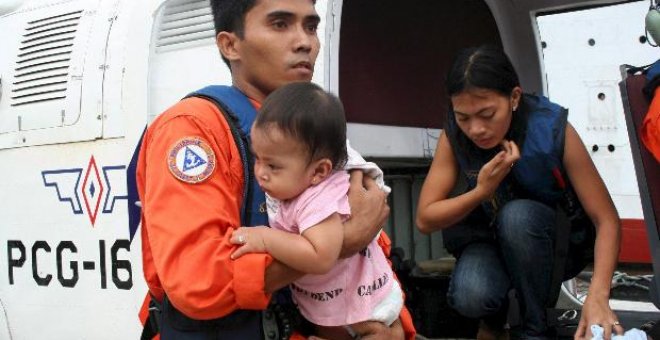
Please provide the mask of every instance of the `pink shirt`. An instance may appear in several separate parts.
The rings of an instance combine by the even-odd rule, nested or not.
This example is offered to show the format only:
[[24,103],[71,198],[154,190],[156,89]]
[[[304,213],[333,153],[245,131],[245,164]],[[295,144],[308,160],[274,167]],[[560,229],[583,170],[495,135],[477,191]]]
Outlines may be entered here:
[[[340,259],[330,271],[323,275],[307,275],[294,282],[291,286],[294,299],[304,317],[316,324],[324,326],[340,326],[370,320],[374,307],[387,296],[392,287],[393,274],[375,238],[366,248],[350,258]],[[309,188],[296,198],[285,202],[281,202],[276,214],[271,222],[271,227],[294,233],[302,234],[305,230],[315,225],[334,213],[339,213],[344,220],[350,216],[350,209],[347,196],[349,185],[349,177],[346,171],[337,171],[322,182]]]

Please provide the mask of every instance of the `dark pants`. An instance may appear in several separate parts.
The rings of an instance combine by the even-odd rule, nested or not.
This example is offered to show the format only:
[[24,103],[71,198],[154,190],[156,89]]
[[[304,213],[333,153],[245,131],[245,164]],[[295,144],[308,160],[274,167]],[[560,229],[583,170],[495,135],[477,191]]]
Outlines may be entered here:
[[260,313],[252,313],[253,317],[248,320],[244,320],[241,324],[229,329],[211,328],[200,331],[183,331],[175,329],[171,324],[161,318],[160,327],[160,338],[163,340],[226,340],[260,340],[264,339],[262,332],[262,325]]
[[512,287],[516,290],[521,312],[523,337],[527,339],[545,338],[547,327],[545,310],[552,278],[555,230],[555,210],[545,205],[531,200],[515,200],[506,204],[499,212],[496,229],[496,242],[482,242],[469,244],[462,250],[454,270],[448,293],[448,303],[462,315],[474,318],[480,318],[492,326],[497,323],[501,326],[505,319],[509,292]]
[[233,340],[233,339],[240,340],[259,340],[263,339],[263,335],[260,334],[261,324],[256,324],[251,328],[236,330],[219,330],[219,329],[195,332],[184,332],[175,330],[171,326],[164,324],[161,331],[161,340],[173,340],[177,339],[186,340]]

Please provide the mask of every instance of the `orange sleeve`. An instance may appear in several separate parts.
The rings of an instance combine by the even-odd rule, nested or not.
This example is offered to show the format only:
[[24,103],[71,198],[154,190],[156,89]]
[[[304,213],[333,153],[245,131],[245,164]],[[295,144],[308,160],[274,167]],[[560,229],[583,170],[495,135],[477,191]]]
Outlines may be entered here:
[[651,152],[658,162],[660,162],[660,87],[657,87],[654,93],[654,96],[644,120],[642,124],[641,138],[644,144],[650,152]]
[[[174,306],[188,316],[197,319],[210,319],[224,316],[238,309],[265,309],[271,296],[265,294],[264,285],[265,269],[273,259],[267,254],[248,254],[235,261],[230,259],[230,253],[236,248],[228,242],[232,231],[240,225],[239,214],[242,196],[242,165],[231,135],[225,122],[217,118],[218,112],[210,103],[199,99],[189,99],[182,102],[176,114],[165,113],[150,127],[145,139],[141,156],[144,166],[141,198],[143,209],[143,237],[145,257],[145,275],[153,294],[159,299],[163,296],[149,279],[146,269],[147,262],[151,262],[159,284]],[[214,170],[204,181],[192,184],[183,181],[173,174],[168,163],[168,156],[179,140],[196,137],[208,145],[215,155],[216,159]],[[195,114],[188,114],[192,110]]]
[[[404,303],[404,305],[399,316],[404,332],[404,336],[406,340],[414,340],[416,337],[416,331],[412,317]],[[386,256],[391,268],[392,264],[389,259],[391,252],[391,241],[387,234],[383,231],[381,231],[377,240],[378,244],[381,248]],[[401,287],[403,288],[398,278],[394,272],[395,279],[399,282]],[[405,292],[404,294],[404,302],[405,300]]]

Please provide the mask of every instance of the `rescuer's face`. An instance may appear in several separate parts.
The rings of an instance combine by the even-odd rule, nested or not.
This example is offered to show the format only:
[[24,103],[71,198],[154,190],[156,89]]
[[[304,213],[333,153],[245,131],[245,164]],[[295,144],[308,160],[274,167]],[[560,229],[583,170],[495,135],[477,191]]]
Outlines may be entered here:
[[280,86],[297,81],[311,81],[317,56],[320,48],[320,44],[317,34],[317,29],[320,19],[311,0],[259,0],[255,6],[247,13],[245,18],[243,39],[239,39],[235,42],[236,54],[235,66],[232,72],[237,72],[243,87],[248,86],[255,90],[259,98],[253,98],[260,101]]

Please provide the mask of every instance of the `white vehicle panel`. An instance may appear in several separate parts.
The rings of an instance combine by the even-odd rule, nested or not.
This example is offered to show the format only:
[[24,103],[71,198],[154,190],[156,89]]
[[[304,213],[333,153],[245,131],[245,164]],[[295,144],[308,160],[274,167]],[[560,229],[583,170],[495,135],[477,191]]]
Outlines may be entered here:
[[641,206],[618,83],[620,79],[619,64],[630,64],[638,66],[650,64],[658,58],[657,50],[639,39],[644,36],[644,17],[648,9],[648,2],[640,1],[613,6],[541,16],[538,19],[542,41],[546,44],[543,54],[549,97],[569,109],[569,120],[581,136],[610,192],[621,217],[639,219],[642,215]]
[[[142,132],[148,122],[191,91],[210,84],[230,84],[231,77],[216,48],[207,0],[39,0],[26,2],[17,11],[3,15],[2,11],[18,5],[17,1],[0,6],[0,32],[4,32],[0,57],[0,175],[4,179],[0,188],[0,246],[0,271],[6,275],[0,282],[0,339],[137,339],[142,329],[137,316],[147,291],[142,272],[140,230],[130,229],[128,209],[136,204],[130,198],[126,172]],[[606,151],[606,147],[593,155],[623,217],[639,218],[641,213],[621,112],[616,84],[618,68],[593,63],[587,68],[555,69],[550,62],[552,49],[564,42],[566,49],[576,49],[577,43],[558,38],[558,43],[544,36],[550,46],[544,50],[547,73],[570,74],[586,81],[552,76],[547,89],[553,100],[571,108],[571,121],[588,142],[616,146],[616,152]],[[14,105],[16,67],[26,25],[34,21],[79,12],[67,71],[65,99]],[[516,64],[520,64],[523,84],[534,91],[546,93],[535,15],[537,10],[579,5],[570,0],[508,1],[486,0],[501,32],[503,44]],[[391,160],[403,167],[416,167],[432,158],[440,129],[350,123],[347,130],[353,146],[368,157]],[[420,175],[416,173],[387,178],[394,184],[393,204],[409,209],[394,214],[388,229],[398,243],[408,235],[406,252],[420,258],[444,255],[438,232],[432,237],[423,236],[416,230],[401,230],[401,225],[413,223],[415,198],[423,181]],[[343,0],[318,0],[315,5],[322,20],[317,32],[322,43],[313,81],[339,94],[339,50]],[[579,86],[571,91],[591,100],[562,97],[554,86],[569,88],[573,82]],[[557,60],[556,65],[575,65],[582,52]],[[56,56],[44,56],[45,62],[60,65]],[[614,47],[600,53],[619,53]],[[593,52],[587,61],[599,58]],[[50,91],[58,85],[43,85]],[[603,92],[607,100],[596,99]],[[608,0],[587,3],[612,3]],[[624,62],[637,62],[627,57]]]
[[100,137],[102,126],[101,98],[105,43],[109,27],[105,17],[108,5],[113,2],[83,1],[70,1],[53,5],[30,8],[3,17],[3,30],[19,33],[6,40],[9,46],[0,55],[1,64],[0,75],[3,81],[0,109],[4,113],[0,119],[0,148],[7,148],[89,140]]

